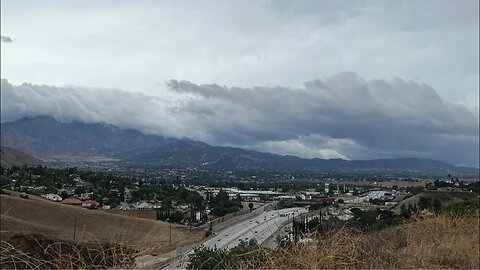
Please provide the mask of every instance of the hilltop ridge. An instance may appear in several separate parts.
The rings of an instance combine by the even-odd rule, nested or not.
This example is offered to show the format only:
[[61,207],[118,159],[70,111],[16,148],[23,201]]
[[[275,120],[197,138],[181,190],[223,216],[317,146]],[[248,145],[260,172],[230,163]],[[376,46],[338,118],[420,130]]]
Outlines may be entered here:
[[20,167],[24,165],[28,166],[47,165],[47,163],[28,154],[18,150],[8,147],[0,146],[0,162],[1,166],[7,168],[11,167],[16,166]]

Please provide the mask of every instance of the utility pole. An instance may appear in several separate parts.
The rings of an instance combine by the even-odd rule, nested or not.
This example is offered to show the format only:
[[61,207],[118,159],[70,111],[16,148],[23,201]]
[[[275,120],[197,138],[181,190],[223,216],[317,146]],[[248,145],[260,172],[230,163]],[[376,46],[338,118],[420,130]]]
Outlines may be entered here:
[[172,243],[172,233],[171,228],[171,224],[169,221],[169,243],[170,247]]
[[305,217],[305,231],[306,233],[310,232],[310,229],[308,225],[309,221],[308,217]]
[[292,226],[293,240],[295,244],[296,242],[296,234],[295,219],[295,215],[296,214],[292,213]]
[[75,214],[74,219],[74,227],[73,236],[73,240],[75,240],[76,232],[76,220],[77,218]]

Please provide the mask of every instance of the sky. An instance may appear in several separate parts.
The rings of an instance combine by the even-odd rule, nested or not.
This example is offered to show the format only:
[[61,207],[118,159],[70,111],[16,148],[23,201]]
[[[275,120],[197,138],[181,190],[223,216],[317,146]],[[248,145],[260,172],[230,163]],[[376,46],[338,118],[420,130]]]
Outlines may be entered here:
[[443,160],[458,165],[478,166],[479,132],[478,122],[479,70],[479,0],[371,1],[356,0],[322,1],[48,1],[1,0],[1,39],[2,122],[14,120],[24,116],[51,115],[62,121],[78,120],[88,122],[104,121],[126,128],[136,128],[147,133],[190,138],[217,145],[226,145],[304,157],[363,159],[415,156]]

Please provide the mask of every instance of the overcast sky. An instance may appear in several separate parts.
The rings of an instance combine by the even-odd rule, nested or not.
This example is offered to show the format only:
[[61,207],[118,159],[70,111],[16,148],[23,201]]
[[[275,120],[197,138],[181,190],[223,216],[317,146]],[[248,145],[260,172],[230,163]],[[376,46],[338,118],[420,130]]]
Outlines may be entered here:
[[367,1],[108,1],[40,1],[2,0],[1,62],[2,94],[2,122],[39,114],[50,114],[62,120],[105,121],[124,127],[138,128],[146,132],[201,140],[214,144],[231,145],[264,151],[310,157],[361,159],[406,156],[430,157],[458,164],[478,165],[479,25],[479,0]]

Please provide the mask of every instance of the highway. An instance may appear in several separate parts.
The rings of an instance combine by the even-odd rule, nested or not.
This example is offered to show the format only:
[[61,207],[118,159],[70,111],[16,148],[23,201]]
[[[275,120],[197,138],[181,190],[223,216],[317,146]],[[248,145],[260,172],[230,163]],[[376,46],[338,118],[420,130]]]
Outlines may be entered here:
[[[237,222],[214,233],[214,237],[213,235],[197,245],[203,245],[207,247],[216,247],[220,249],[230,249],[238,245],[242,239],[248,241],[251,239],[255,239],[259,245],[265,241],[279,229],[288,222],[292,220],[292,216],[308,212],[308,209],[297,207],[278,210],[266,210],[257,215]],[[176,260],[166,267],[166,269],[185,269],[189,255],[193,253],[193,249],[189,249],[179,256],[180,258]]]
[[204,246],[230,249],[239,244],[242,239],[247,241],[251,239],[256,239],[258,244],[262,243],[270,237],[275,232],[291,219],[293,214],[297,215],[308,211],[304,208],[291,208],[287,209],[266,211],[259,215],[232,225],[216,233],[215,237],[209,239],[203,243]]

